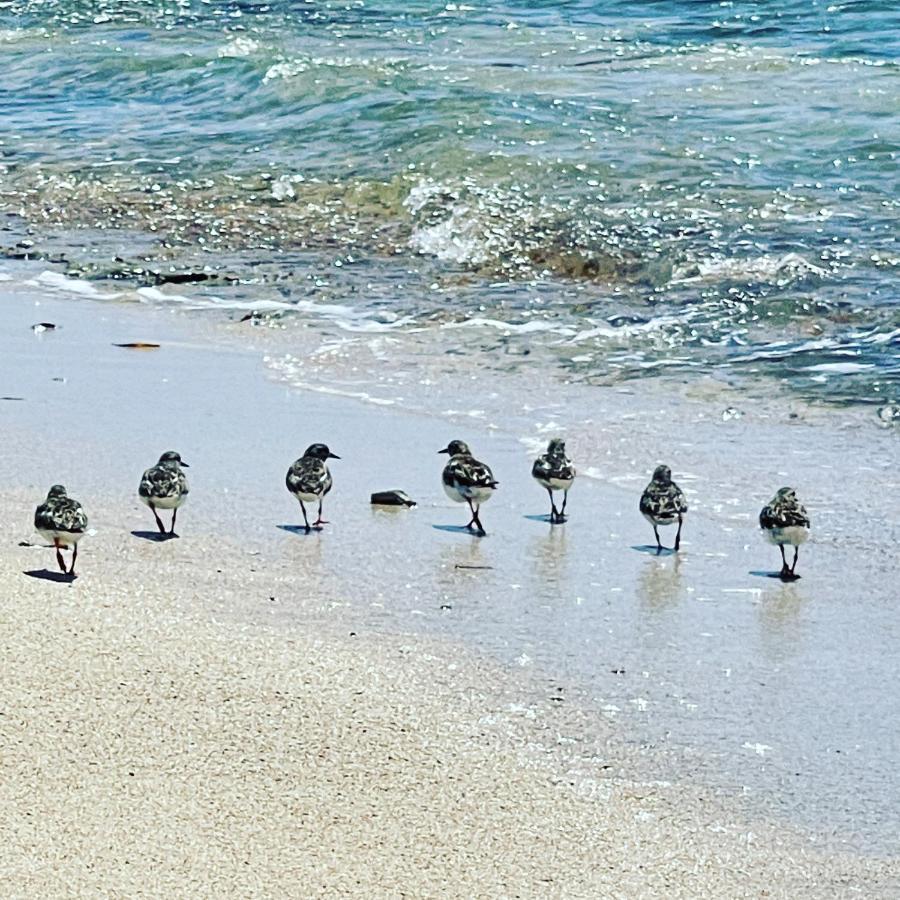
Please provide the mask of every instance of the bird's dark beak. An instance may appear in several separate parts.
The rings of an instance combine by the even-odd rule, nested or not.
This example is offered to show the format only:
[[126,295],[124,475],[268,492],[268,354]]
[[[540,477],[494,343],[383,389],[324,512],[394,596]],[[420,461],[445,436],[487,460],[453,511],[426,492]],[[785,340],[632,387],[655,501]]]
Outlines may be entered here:
[[437,452],[440,454],[449,454],[450,450],[449,451],[449,447],[447,447]]
[[183,467],[190,467],[190,465],[189,464],[182,460],[179,464]]
[[333,453],[329,452],[328,457],[328,458],[335,459],[341,459],[341,457]]

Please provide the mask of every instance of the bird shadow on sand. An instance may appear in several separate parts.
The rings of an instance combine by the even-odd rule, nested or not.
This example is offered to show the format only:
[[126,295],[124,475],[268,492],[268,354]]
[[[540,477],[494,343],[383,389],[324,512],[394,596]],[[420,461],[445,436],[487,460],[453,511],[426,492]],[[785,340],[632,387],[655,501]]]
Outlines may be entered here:
[[179,538],[179,534],[167,533],[162,533],[154,531],[135,530],[131,532],[132,536],[148,541],[160,543]]
[[479,537],[483,537],[487,535],[464,526],[433,524],[432,528],[436,530],[451,533],[465,534],[470,536]]
[[662,557],[675,555],[679,552],[671,548],[664,548],[660,549],[655,545],[632,545],[631,549],[643,553],[650,555]]
[[801,576],[794,574],[785,574],[778,572],[751,570],[748,574],[755,577],[767,578],[779,580],[785,583],[792,583],[800,580]]
[[292,534],[305,537],[306,536],[322,532],[324,527],[320,526],[310,526],[309,530],[305,526],[295,525],[282,524],[275,526],[279,529]]
[[527,520],[549,525],[555,527],[565,525],[569,520],[570,517],[566,516],[561,519],[553,519],[550,514],[536,515],[524,515],[523,518]]
[[77,576],[72,574],[45,569],[23,571],[26,576],[42,580],[60,583],[72,583]]

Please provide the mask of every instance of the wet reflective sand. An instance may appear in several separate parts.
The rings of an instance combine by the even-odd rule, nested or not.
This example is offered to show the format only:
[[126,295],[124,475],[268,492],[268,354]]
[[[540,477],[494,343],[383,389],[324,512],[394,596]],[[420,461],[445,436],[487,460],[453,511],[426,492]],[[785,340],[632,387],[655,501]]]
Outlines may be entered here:
[[[92,492],[121,499],[121,521],[98,522],[97,542],[109,531],[147,528],[149,515],[134,495],[140,471],[164,449],[175,447],[192,463],[192,498],[178,519],[185,542],[194,530],[240,536],[262,567],[287,563],[296,568],[296,597],[265,610],[252,604],[225,612],[238,619],[293,622],[309,615],[309,604],[348,627],[446,637],[584,695],[620,729],[621,739],[651,750],[660,777],[697,779],[744,797],[750,806],[848,844],[896,850],[898,721],[895,559],[890,542],[897,522],[881,521],[875,531],[844,531],[841,522],[864,523],[867,503],[880,510],[897,479],[892,467],[872,449],[892,436],[818,424],[742,428],[739,441],[687,425],[673,454],[699,463],[683,480],[691,502],[681,554],[656,556],[650,528],[637,511],[637,497],[656,459],[639,446],[645,427],[640,393],[626,399],[630,413],[605,411],[612,454],[593,457],[586,441],[576,458],[583,469],[598,468],[607,478],[580,478],[570,496],[568,525],[552,528],[545,520],[547,495],[532,482],[520,434],[293,390],[266,381],[258,357],[211,336],[197,323],[84,301],[33,303],[18,294],[7,302],[3,350],[4,394],[25,399],[0,406],[5,432],[32,447],[25,459],[0,449],[4,485],[37,492],[60,478],[86,503]],[[800,472],[814,520],[814,539],[801,553],[801,581],[786,585],[768,576],[777,569],[777,550],[760,541],[753,517],[776,485],[735,477],[728,497],[720,493],[732,459],[742,474],[796,454],[803,463],[772,474],[772,482]],[[492,466],[501,487],[481,515],[489,534],[481,540],[459,531],[466,512],[443,497],[438,450],[458,435]],[[331,525],[307,536],[285,528],[302,520],[282,481],[288,465],[312,440],[325,440],[343,459],[332,464],[335,487],[324,508]],[[420,503],[412,510],[372,510],[370,492],[400,487]],[[112,340],[159,339],[161,350],[140,354],[111,347]],[[63,328],[37,338],[28,326],[49,317]],[[618,442],[630,431],[636,468],[629,470]],[[864,460],[855,472],[866,494],[852,493],[853,459]],[[703,468],[703,456],[717,456],[721,463]]]

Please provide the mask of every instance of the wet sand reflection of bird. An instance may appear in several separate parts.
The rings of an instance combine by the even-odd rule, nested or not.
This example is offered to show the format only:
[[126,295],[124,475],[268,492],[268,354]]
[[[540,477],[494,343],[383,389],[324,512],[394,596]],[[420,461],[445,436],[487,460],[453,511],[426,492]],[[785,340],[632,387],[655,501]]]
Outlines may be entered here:
[[528,556],[533,562],[534,589],[536,593],[558,595],[566,579],[569,565],[566,530],[553,528],[531,541]]
[[682,590],[681,557],[676,556],[671,559],[662,559],[650,558],[640,573],[638,584],[638,597],[648,608],[658,611],[670,606],[675,605],[680,598]]

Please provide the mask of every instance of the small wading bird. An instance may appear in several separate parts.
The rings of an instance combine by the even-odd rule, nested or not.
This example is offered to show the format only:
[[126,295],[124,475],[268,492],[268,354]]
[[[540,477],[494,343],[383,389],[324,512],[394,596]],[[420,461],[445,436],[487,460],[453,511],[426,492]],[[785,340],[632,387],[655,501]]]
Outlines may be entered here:
[[676,483],[672,481],[670,467],[661,464],[654,471],[652,480],[643,492],[640,502],[640,511],[653,526],[657,544],[657,555],[664,549],[661,543],[658,530],[658,526],[670,526],[677,521],[678,525],[673,550],[678,551],[680,547],[680,540],[684,515],[688,509],[685,496]]
[[[806,509],[798,501],[795,491],[787,486],[779,489],[773,499],[760,511],[759,524],[769,542],[779,546],[783,565],[779,576],[786,580],[800,578],[795,574],[799,545],[808,541],[810,522]],[[785,545],[794,546],[793,564],[789,568],[785,554]]]
[[[549,443],[546,453],[539,457],[534,463],[532,470],[532,475],[537,482],[548,491],[551,501],[551,508],[550,519],[551,524],[560,524],[566,521],[565,511],[567,502],[568,492],[574,481],[577,472],[565,453],[565,442],[561,439],[552,439]],[[563,491],[563,500],[561,508],[557,510],[554,498],[554,491]]]
[[153,512],[160,534],[167,534],[165,527],[156,509],[172,509],[171,529],[167,533],[174,538],[177,510],[186,501],[189,491],[188,481],[181,467],[189,467],[176,451],[167,451],[161,455],[157,464],[144,472],[138,490],[139,497]]
[[[303,514],[306,532],[310,532],[313,527],[318,528],[327,523],[322,517],[322,504],[324,496],[331,490],[333,482],[331,474],[326,464],[326,459],[340,459],[340,457],[332,453],[326,445],[317,442],[306,449],[304,454],[291,465],[286,476],[286,484],[288,491],[299,501]],[[312,503],[318,500],[318,516],[316,521],[310,525],[304,503]]]
[[[65,487],[61,485],[54,485],[50,489],[44,502],[35,509],[34,527],[43,538],[54,546],[58,565],[62,573],[75,577],[75,564],[77,557],[77,544],[86,532],[88,519],[81,504],[67,495]],[[72,548],[71,564],[68,572],[61,551],[66,548]]]
[[440,454],[449,454],[450,458],[442,473],[442,483],[447,496],[457,502],[466,502],[473,516],[465,527],[471,530],[476,529],[478,534],[482,536],[486,534],[479,516],[480,506],[490,498],[498,485],[489,467],[473,457],[468,447],[463,441],[453,439],[447,447],[439,451]]

